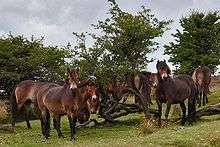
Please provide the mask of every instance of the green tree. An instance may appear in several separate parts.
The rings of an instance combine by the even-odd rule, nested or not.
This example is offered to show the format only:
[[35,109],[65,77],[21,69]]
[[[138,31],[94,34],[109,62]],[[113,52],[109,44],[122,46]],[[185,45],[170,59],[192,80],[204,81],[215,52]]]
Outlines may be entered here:
[[[143,69],[146,69],[147,64],[153,60],[148,58],[148,54],[157,49],[158,44],[155,40],[156,37],[160,37],[164,32],[167,28],[167,26],[171,21],[160,21],[151,13],[150,9],[146,9],[143,5],[141,10],[135,14],[132,14],[128,12],[122,11],[114,0],[109,0],[110,8],[108,13],[110,17],[102,21],[98,21],[97,25],[92,25],[97,33],[80,33],[82,34],[75,33],[73,34],[77,37],[78,43],[73,50],[75,57],[74,64],[80,67],[82,77],[85,78],[89,76],[96,76],[96,83],[100,86],[98,87],[102,87],[109,81],[124,81],[126,76],[127,75],[131,75]],[[89,37],[89,42],[93,42],[93,46],[88,46],[86,41]],[[118,96],[114,97],[116,104],[120,99]],[[101,105],[109,106],[109,104],[105,103]],[[108,96],[104,99],[110,99]],[[105,100],[106,103],[109,100]]]
[[91,25],[96,29],[99,34],[89,34],[93,39],[94,43],[92,47],[87,47],[85,41],[87,37],[85,33],[80,34],[74,33],[74,34],[78,39],[78,45],[74,48],[75,54],[80,58],[77,59],[82,71],[84,71],[80,73],[86,73],[86,75],[94,75],[99,77],[100,81],[107,81],[106,78],[113,79],[118,79],[122,78],[126,74],[131,74],[138,71],[142,69],[146,69],[147,64],[153,60],[148,58],[148,54],[157,49],[158,44],[155,40],[156,37],[160,37],[164,32],[167,28],[167,26],[171,21],[160,21],[151,13],[150,9],[146,9],[143,5],[141,11],[137,12],[137,14],[133,14],[126,12],[122,11],[114,0],[109,0],[111,7],[109,11],[110,18],[105,19],[104,21],[98,21],[98,25]]
[[214,72],[220,63],[220,21],[219,23],[220,16],[217,11],[211,12],[207,14],[201,12],[193,11],[190,16],[184,17],[180,21],[183,31],[178,30],[174,35],[175,41],[170,43],[165,46],[165,54],[170,56],[170,60],[175,65],[179,66],[175,72],[180,73],[185,73],[189,74],[194,69],[200,65],[204,65],[210,67]]
[[33,36],[30,40],[21,36],[14,36],[10,34],[6,37],[0,39],[0,89],[3,90],[5,95],[9,95],[13,87],[18,83],[23,80],[31,79],[34,80],[57,81],[62,79],[65,73],[65,58],[69,54],[66,50],[48,46],[48,47],[43,46],[43,39],[35,39]]

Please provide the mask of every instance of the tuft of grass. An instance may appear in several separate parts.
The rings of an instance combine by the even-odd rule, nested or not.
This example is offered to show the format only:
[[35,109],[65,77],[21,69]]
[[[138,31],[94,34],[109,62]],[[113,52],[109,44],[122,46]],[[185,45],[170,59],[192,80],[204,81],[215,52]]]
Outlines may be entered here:
[[0,100],[0,124],[4,124],[9,123],[10,119],[10,117],[7,111],[7,105],[6,107],[5,102],[6,101]]
[[147,135],[145,134],[150,134],[154,133],[157,129],[157,127],[155,123],[156,123],[154,119],[152,118],[148,119],[144,118],[141,118],[141,120],[140,125],[138,129],[140,136],[142,134]]

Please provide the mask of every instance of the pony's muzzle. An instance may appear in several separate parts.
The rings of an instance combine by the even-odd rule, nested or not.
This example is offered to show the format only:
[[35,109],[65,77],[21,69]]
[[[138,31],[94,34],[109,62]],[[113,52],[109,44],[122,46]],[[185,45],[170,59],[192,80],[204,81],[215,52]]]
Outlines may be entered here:
[[70,89],[76,89],[77,87],[77,85],[75,84],[71,84],[70,87]]
[[96,97],[98,96],[94,95],[91,97],[93,101],[94,100],[98,98]]
[[167,73],[162,73],[161,78],[163,79],[167,77],[168,76]]

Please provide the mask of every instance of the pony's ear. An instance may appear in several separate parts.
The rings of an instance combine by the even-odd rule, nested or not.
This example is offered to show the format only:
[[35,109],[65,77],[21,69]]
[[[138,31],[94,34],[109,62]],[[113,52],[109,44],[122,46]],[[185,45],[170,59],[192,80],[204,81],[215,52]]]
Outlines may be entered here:
[[65,83],[68,84],[69,84],[69,80],[67,79],[65,79]]
[[165,64],[166,62],[166,60],[164,59]]
[[159,60],[157,60],[157,63],[159,63]]

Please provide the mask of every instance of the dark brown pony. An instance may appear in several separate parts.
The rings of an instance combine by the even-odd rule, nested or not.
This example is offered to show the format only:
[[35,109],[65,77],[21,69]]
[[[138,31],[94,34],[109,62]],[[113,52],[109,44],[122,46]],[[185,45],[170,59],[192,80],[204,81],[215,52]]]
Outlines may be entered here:
[[50,113],[52,113],[55,119],[54,124],[55,122],[55,129],[57,130],[58,136],[58,137],[62,137],[63,136],[60,129],[60,116],[63,115],[67,114],[69,122],[69,124],[71,132],[71,137],[72,141],[75,141],[76,128],[76,124],[79,111],[80,109],[85,107],[89,98],[95,99],[97,98],[96,93],[96,87],[95,83],[90,80],[79,83],[77,88],[73,89],[71,89],[70,81],[68,78],[63,86],[61,86],[55,87],[50,89],[40,97],[37,97],[38,105],[41,112],[41,116],[40,121],[41,119],[42,134],[47,138],[49,137],[50,129]]
[[162,105],[162,103],[175,104],[180,104],[180,106],[182,110],[182,118],[181,125],[184,125],[186,121],[186,107],[184,102],[187,98],[188,100],[188,110],[189,120],[191,123],[193,119],[195,114],[196,108],[195,104],[196,102],[197,93],[196,86],[193,81],[191,77],[187,75],[182,75],[172,78],[170,75],[170,70],[168,66],[165,61],[158,61],[156,66],[158,73],[158,84],[156,90],[157,101],[159,113],[159,125],[161,126]]
[[[59,86],[58,84],[47,82],[41,82],[37,81],[37,82],[30,80],[25,80],[18,84],[14,89],[10,98],[10,102],[12,121],[12,125],[14,126],[18,115],[20,114],[24,114],[28,129],[29,128],[31,128],[30,121],[29,123],[30,115],[33,111],[33,109],[38,110],[37,101],[37,96],[40,95],[41,95],[46,92],[51,88]],[[76,86],[78,82],[78,76],[79,72],[78,69],[67,69],[67,76],[70,80],[69,81],[72,88],[76,88],[78,86]]]
[[199,66],[199,67],[195,69],[192,75],[193,80],[196,84],[198,88],[199,93],[198,102],[200,108],[201,104],[201,100],[203,105],[204,106],[207,102],[208,104],[208,98],[207,96],[209,92],[209,85],[211,81],[212,70],[205,66]]
[[78,122],[81,124],[83,124],[87,122],[87,120],[88,122],[91,114],[96,114],[98,111],[99,105],[100,107],[100,102],[99,98],[94,99],[90,98],[89,98],[86,105],[82,108],[80,110],[78,114]]
[[[144,102],[146,106],[147,104],[149,108],[151,103],[152,105],[151,95],[150,97],[151,93],[151,87],[155,87],[157,85],[157,81],[156,78],[157,74],[145,71],[144,71],[140,73],[136,75],[135,75],[134,79],[134,83],[135,87],[139,90],[140,94],[144,97]],[[141,103],[140,103],[138,98],[136,96],[135,99],[135,103],[139,105],[140,107],[141,105]]]

